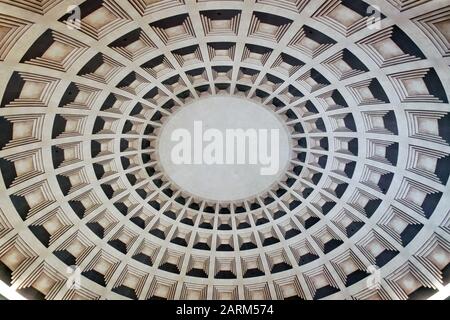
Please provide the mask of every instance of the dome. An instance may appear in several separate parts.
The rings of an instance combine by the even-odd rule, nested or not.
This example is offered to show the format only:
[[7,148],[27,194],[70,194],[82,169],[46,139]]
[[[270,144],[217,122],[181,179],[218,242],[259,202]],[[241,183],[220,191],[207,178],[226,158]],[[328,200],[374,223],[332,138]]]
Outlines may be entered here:
[[[450,6],[447,0],[316,0],[159,0],[78,0],[78,6],[59,0],[0,0],[0,297],[55,300],[87,299],[248,300],[446,299],[450,294],[450,75]],[[271,175],[261,175],[256,166],[239,164],[227,166],[217,157],[215,164],[175,164],[171,158],[171,133],[178,128],[194,126],[201,122],[203,129],[275,129],[280,147],[279,162]]]

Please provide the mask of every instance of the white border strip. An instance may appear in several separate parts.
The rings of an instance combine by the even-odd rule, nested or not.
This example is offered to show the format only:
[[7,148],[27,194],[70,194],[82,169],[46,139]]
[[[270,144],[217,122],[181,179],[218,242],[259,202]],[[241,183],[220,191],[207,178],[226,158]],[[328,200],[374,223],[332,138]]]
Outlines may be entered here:
[[5,282],[0,281],[0,295],[4,296],[6,299],[11,300],[28,300],[25,298],[14,290],[12,289],[4,283]]

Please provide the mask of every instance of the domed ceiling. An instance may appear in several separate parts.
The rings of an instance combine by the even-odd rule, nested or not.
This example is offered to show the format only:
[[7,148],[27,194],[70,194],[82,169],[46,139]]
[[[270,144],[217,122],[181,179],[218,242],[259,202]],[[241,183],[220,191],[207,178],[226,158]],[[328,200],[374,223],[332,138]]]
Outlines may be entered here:
[[[449,292],[450,268],[450,104],[450,7],[447,0],[314,0],[247,0],[243,1],[171,0],[73,0],[0,0],[0,280],[17,293],[30,299],[410,299],[446,298]],[[239,99],[243,103],[253,103],[270,112],[286,129],[291,151],[287,166],[271,187],[234,199],[204,198],[174,182],[160,161],[159,147],[164,125],[185,108],[215,96]],[[74,265],[81,278],[78,286],[67,286]],[[195,184],[215,184],[205,176]],[[236,174],[235,186],[244,183]],[[229,112],[230,120],[241,114]]]

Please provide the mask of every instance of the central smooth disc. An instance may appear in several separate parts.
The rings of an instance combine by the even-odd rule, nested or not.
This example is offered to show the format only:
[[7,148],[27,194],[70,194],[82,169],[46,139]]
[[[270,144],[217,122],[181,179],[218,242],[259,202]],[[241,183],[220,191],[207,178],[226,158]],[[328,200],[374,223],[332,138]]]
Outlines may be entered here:
[[[160,162],[167,176],[182,190],[206,200],[227,201],[243,200],[256,195],[265,191],[280,179],[287,167],[290,157],[291,150],[289,136],[286,127],[276,114],[262,106],[248,100],[232,97],[211,97],[197,100],[179,110],[169,118],[162,128],[158,144]],[[203,131],[213,128],[223,132],[224,138],[227,129],[268,129],[268,140],[262,138],[262,142],[267,140],[270,147],[270,130],[278,128],[279,136],[279,162],[278,171],[273,175],[261,175],[261,168],[268,167],[267,165],[255,164],[231,164],[218,165],[198,164],[177,164],[173,162],[171,157],[172,149],[180,142],[172,141],[171,137],[174,130],[182,128],[188,130],[194,141],[194,125],[195,121],[201,121],[203,125]],[[204,146],[209,144],[205,141]]]

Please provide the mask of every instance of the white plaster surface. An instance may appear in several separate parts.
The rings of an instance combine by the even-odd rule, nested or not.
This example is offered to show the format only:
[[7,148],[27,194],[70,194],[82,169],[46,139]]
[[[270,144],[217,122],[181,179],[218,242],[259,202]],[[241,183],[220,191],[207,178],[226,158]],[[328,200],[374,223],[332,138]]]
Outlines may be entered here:
[[[291,147],[287,130],[281,119],[270,110],[249,100],[232,97],[210,97],[198,100],[184,107],[169,118],[162,128],[158,146],[160,162],[167,176],[181,189],[206,200],[227,201],[242,200],[263,192],[279,180],[285,171],[290,157]],[[254,165],[223,165],[189,164],[176,165],[171,158],[171,150],[178,143],[170,140],[173,131],[179,128],[188,129],[193,137],[194,121],[202,121],[204,130],[211,128],[219,129],[224,134],[226,129],[278,129],[280,134],[279,171],[274,175],[266,176],[260,175],[260,169],[268,166]]]

